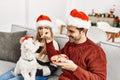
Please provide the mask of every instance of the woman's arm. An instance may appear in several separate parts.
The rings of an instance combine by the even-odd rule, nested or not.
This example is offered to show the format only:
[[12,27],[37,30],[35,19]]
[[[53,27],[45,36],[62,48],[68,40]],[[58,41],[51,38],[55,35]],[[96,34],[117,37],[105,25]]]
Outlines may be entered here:
[[36,75],[41,76],[48,76],[52,74],[57,70],[57,66],[56,66],[49,62],[43,62],[39,60],[37,60],[37,61],[39,65],[39,69],[38,67]]

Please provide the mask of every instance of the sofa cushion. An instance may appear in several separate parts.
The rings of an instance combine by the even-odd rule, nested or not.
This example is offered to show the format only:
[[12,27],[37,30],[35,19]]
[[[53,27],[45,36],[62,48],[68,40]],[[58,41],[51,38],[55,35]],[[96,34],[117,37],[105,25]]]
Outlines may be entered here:
[[22,31],[27,31],[26,35],[36,36],[36,32],[37,32],[34,28],[30,28],[26,26],[19,25],[15,24],[12,24],[11,31],[11,32]]
[[54,74],[50,76],[49,76],[48,80],[58,80],[58,78],[59,76],[55,74]]
[[67,42],[69,40],[67,36],[65,35],[58,34],[54,35],[55,39],[57,42],[59,46],[59,49],[63,48],[64,46]]
[[3,60],[14,62],[16,62],[20,56],[20,48],[19,39],[24,36],[26,35],[26,31],[21,31],[17,32],[0,32],[0,59]]
[[1,75],[11,69],[15,67],[15,63],[7,61],[1,60],[0,61],[0,75]]
[[120,44],[113,43],[109,42],[100,42],[100,46],[102,47],[106,54],[107,60],[107,80],[120,80],[120,75],[119,77],[120,73],[120,69],[119,71],[120,65],[120,61],[119,63],[120,59]]

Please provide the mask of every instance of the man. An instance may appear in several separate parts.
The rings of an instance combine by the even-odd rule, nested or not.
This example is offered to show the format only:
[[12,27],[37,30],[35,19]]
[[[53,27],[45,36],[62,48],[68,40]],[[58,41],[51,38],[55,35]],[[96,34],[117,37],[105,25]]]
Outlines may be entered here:
[[54,62],[55,65],[61,66],[63,73],[59,76],[59,80],[106,80],[106,56],[104,52],[101,47],[100,47],[93,42],[89,39],[86,36],[87,29],[90,27],[90,22],[88,21],[88,17],[84,12],[78,11],[75,9],[73,9],[70,13],[71,18],[68,24],[67,29],[67,35],[69,38],[69,40],[62,49],[58,51],[54,49],[53,44],[53,42],[48,32],[45,36],[46,38],[46,46],[49,59],[51,59],[52,56],[58,54],[64,54],[68,56],[69,58],[69,60],[63,60],[59,62]]

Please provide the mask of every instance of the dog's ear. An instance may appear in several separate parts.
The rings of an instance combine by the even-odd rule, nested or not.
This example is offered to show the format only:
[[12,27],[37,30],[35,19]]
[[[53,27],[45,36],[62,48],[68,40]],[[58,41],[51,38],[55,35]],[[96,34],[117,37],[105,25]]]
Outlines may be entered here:
[[29,38],[34,39],[34,37],[32,36],[25,36],[20,39],[20,44],[22,44],[24,40],[28,40]]

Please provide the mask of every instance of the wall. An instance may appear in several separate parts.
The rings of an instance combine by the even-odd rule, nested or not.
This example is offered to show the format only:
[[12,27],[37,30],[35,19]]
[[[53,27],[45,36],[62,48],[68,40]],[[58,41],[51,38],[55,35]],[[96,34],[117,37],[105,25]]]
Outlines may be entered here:
[[30,27],[35,27],[35,23],[36,19],[39,15],[43,13],[49,16],[53,19],[57,18],[61,19],[66,22],[67,22],[67,18],[69,17],[68,14],[69,16],[69,11],[74,8],[78,8],[77,9],[85,11],[87,14],[91,13],[91,10],[94,9],[95,9],[95,12],[109,12],[110,7],[114,4],[116,5],[115,8],[116,8],[115,10],[115,14],[119,16],[120,18],[120,1],[118,0],[109,0],[109,3],[108,0],[91,0],[89,3],[88,0],[75,0],[77,1],[71,0],[51,0],[53,1],[49,0],[0,0],[0,27],[3,26],[11,26],[11,24],[15,24],[26,25]]
[[72,4],[72,7],[70,8],[78,8],[80,10],[86,11],[87,13],[91,13],[92,8],[93,9],[96,11],[94,12],[103,13],[109,12],[109,10],[114,4],[116,9],[115,11],[116,13],[114,14],[120,15],[118,12],[117,14],[118,10],[120,11],[120,7],[119,9],[120,6],[120,0],[108,0],[110,1],[106,0],[91,0],[89,3],[88,0],[83,0],[85,1],[79,0],[75,1],[71,0]]
[[113,7],[113,5],[115,5],[114,9],[115,7],[115,13],[114,14],[120,17],[120,7],[119,9],[120,5],[120,0],[108,0],[110,1],[106,0],[90,0],[88,3],[88,0],[79,0],[73,1],[75,0],[69,0],[72,2],[70,3],[69,4],[68,10],[70,10],[74,8],[79,9],[77,10],[81,10],[87,13],[88,14],[92,13],[92,10],[93,8],[96,13],[109,13],[109,9]]
[[12,23],[19,24],[23,24],[23,26],[26,22],[25,23],[26,18],[25,13],[25,1],[23,0],[0,0],[0,26],[11,26]]
[[28,10],[28,19],[29,17],[28,21],[28,25],[30,26],[32,26],[30,25],[35,26],[35,22],[37,18],[40,14],[44,14],[49,16],[49,17],[53,19],[58,18],[62,19],[63,21],[64,19],[66,8],[67,1],[65,0],[52,0],[52,3],[51,0],[45,1],[47,0],[29,0],[29,1],[28,4],[29,2],[28,7],[29,5]]

